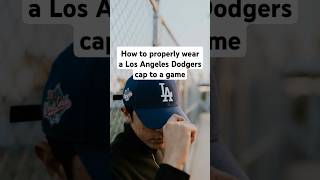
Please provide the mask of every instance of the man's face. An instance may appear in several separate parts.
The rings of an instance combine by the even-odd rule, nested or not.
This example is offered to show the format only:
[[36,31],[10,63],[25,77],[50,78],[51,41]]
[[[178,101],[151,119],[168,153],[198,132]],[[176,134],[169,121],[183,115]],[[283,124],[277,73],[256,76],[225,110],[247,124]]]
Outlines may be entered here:
[[163,133],[162,129],[150,129],[145,127],[135,112],[134,110],[133,112],[131,122],[131,126],[135,133],[139,138],[142,141],[150,148],[153,149],[162,149],[164,146],[163,137]]

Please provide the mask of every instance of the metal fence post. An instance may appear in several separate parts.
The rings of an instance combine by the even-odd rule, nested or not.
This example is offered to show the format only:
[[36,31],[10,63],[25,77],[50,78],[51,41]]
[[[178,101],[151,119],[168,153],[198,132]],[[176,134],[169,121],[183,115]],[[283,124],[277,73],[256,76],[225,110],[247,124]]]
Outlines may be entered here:
[[154,9],[154,20],[153,25],[154,23],[153,28],[153,46],[158,46],[160,45],[159,30],[160,25],[159,10],[159,6],[160,0],[155,0],[154,3],[155,4]]

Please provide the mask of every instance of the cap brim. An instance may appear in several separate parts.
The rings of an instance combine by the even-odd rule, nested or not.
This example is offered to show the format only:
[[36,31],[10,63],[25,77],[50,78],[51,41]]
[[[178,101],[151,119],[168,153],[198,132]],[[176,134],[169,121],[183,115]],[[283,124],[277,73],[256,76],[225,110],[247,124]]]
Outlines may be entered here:
[[81,161],[88,173],[92,180],[108,179],[109,178],[111,174],[109,173],[110,165],[109,161],[111,159],[106,145],[101,145],[81,144],[74,144],[73,146],[75,150],[79,156]]
[[189,121],[189,120],[186,115],[183,111],[179,106],[173,106],[173,107],[153,108],[134,108],[134,109],[138,116],[140,120],[141,120],[145,127],[153,129],[161,129],[167,122],[170,117],[174,114],[176,114],[182,116],[185,120]]

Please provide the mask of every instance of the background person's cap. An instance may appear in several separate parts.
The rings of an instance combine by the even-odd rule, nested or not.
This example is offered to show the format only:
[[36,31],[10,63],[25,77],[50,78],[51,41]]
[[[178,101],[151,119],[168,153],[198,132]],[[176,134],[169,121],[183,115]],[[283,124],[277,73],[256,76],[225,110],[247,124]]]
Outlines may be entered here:
[[181,108],[178,104],[178,93],[175,81],[163,80],[134,80],[132,76],[127,80],[125,87],[123,91],[123,101],[126,108],[130,109],[135,111],[142,122],[147,128],[158,129],[162,128],[167,122],[171,115],[176,114],[183,116],[187,120],[189,120]]
[[108,150],[109,142],[109,88],[109,60],[105,58],[77,58],[73,52],[73,46],[71,45],[60,54],[53,64],[46,84],[44,89],[42,102],[43,116],[42,122],[43,130],[47,137],[56,141],[70,144],[81,160],[88,173],[93,180],[98,179],[108,179],[109,159],[109,154]]

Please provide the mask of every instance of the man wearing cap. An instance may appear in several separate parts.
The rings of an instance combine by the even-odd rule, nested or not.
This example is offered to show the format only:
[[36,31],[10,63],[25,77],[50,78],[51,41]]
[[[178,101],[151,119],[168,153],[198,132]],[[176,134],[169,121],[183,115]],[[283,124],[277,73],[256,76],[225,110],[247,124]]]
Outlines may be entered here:
[[197,130],[195,126],[190,123],[186,115],[178,105],[178,94],[175,81],[144,81],[134,80],[131,76],[127,81],[123,93],[123,97],[124,107],[121,109],[128,121],[125,125],[125,130],[116,137],[111,146],[111,154],[112,158],[111,165],[113,179],[134,180],[171,179],[180,180],[189,179],[189,175],[183,171],[187,159],[188,159],[190,146],[195,138]]
[[[111,175],[116,179],[188,179],[189,175],[182,171],[184,165],[189,153],[189,146],[194,140],[196,129],[189,123],[187,118],[177,105],[177,93],[174,82],[162,81],[140,81],[140,82],[129,79],[123,94],[123,99],[125,106],[122,110],[130,123],[125,125],[125,131],[118,135],[112,146],[112,173],[109,173],[110,166],[109,143],[109,116],[108,112],[109,106],[109,61],[101,58],[76,58],[73,52],[72,44],[62,52],[54,62],[43,93],[42,124],[46,139],[35,146],[36,155],[42,162],[51,176],[63,180],[101,180],[110,179]],[[231,155],[227,153],[227,150],[214,140],[211,149],[214,167],[210,178],[219,179],[233,179],[226,172],[236,176],[241,180],[247,178],[233,161]],[[212,123],[215,135],[216,124]]]

